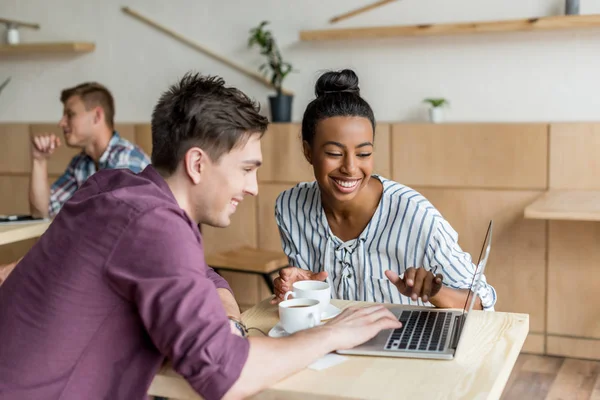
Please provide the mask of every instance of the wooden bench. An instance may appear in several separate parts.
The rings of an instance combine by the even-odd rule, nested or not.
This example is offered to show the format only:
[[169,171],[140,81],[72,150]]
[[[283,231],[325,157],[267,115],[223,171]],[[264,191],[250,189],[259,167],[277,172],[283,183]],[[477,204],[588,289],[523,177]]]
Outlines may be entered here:
[[280,270],[288,266],[288,257],[282,252],[263,250],[250,247],[241,247],[239,248],[223,252],[210,254],[206,256],[206,263],[216,271],[222,270],[257,274],[262,276],[270,291],[274,294],[274,287],[271,274]]

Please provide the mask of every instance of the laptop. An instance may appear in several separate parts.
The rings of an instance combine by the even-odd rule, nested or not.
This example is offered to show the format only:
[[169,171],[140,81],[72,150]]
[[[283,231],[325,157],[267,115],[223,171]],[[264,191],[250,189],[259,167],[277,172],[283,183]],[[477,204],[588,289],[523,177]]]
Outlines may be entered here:
[[476,268],[466,299],[463,310],[453,310],[419,306],[397,305],[388,306],[390,310],[402,323],[402,327],[394,330],[383,330],[371,340],[351,349],[337,351],[339,354],[415,358],[442,359],[453,359],[469,313],[474,305],[491,248],[493,221],[490,221]]
[[24,224],[41,221],[48,220],[45,218],[39,217],[35,217],[31,215],[18,214],[16,215],[0,215],[0,225],[5,225]]

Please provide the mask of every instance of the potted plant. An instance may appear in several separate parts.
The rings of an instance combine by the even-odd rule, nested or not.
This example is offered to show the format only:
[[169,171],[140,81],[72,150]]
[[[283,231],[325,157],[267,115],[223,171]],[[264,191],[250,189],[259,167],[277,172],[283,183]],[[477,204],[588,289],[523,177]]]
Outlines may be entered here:
[[565,14],[568,15],[577,15],[579,14],[580,6],[580,1],[578,0],[566,0],[565,10]]
[[425,98],[424,103],[430,104],[429,113],[430,121],[433,123],[438,123],[442,122],[443,118],[443,112],[442,107],[449,105],[448,99],[440,98]]
[[261,54],[267,58],[267,61],[259,67],[259,71],[266,75],[270,74],[270,80],[277,93],[275,96],[269,96],[272,120],[274,122],[291,122],[292,105],[293,95],[282,93],[282,83],[286,76],[291,72],[293,68],[291,64],[283,61],[280,51],[274,38],[271,32],[264,29],[269,22],[264,20],[256,27],[250,30],[250,37],[248,43],[249,49],[255,45],[259,46],[261,50]]

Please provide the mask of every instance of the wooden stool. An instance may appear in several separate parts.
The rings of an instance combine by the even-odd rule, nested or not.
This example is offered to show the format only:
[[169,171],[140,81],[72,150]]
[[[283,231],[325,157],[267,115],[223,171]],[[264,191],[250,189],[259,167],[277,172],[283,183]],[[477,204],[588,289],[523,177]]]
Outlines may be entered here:
[[217,269],[238,272],[258,274],[262,276],[270,291],[274,294],[274,286],[270,275],[288,266],[288,259],[286,253],[266,250],[262,250],[250,247],[241,247],[239,248],[219,253],[214,253],[206,256],[207,264],[218,272]]

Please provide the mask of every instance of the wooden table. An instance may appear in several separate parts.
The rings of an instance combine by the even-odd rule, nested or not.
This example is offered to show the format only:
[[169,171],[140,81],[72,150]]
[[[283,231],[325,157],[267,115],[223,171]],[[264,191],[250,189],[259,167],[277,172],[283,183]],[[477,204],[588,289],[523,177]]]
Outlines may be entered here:
[[594,221],[600,221],[600,191],[553,190],[544,194],[525,209],[525,218],[536,219],[559,220]]
[[8,225],[0,224],[0,245],[4,245],[41,236],[47,229],[50,226],[51,220],[44,220],[28,223],[21,223]]
[[[305,369],[273,385],[253,398],[260,399],[395,399],[403,398],[436,399],[499,399],[527,335],[529,328],[529,316],[525,314],[473,311],[468,320],[455,359],[451,360],[434,360],[349,356],[348,360],[336,366],[320,371]],[[186,382],[172,370],[166,368],[157,375],[149,390],[149,394],[184,400],[201,399]],[[242,318],[246,325],[268,332],[278,321],[277,307],[270,304],[268,299],[243,313]],[[332,300],[332,304],[342,308],[355,304],[364,305],[368,304],[348,301]],[[252,336],[261,334],[252,329]]]

